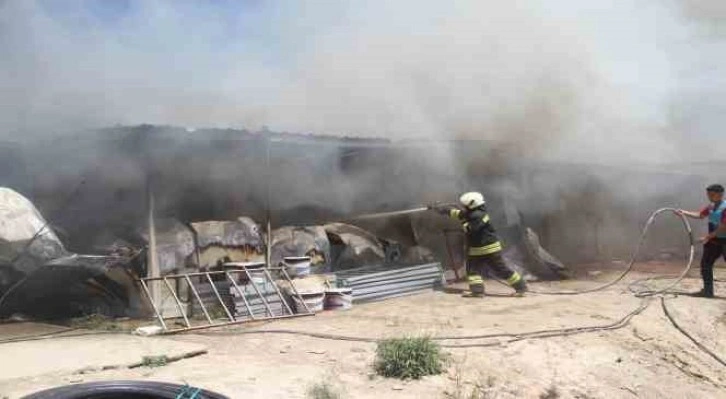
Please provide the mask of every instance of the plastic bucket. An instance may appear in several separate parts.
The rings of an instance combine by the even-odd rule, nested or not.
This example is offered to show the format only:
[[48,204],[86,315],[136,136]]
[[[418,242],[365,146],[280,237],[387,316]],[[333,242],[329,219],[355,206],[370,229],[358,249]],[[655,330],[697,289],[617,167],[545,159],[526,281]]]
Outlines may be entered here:
[[[266,264],[263,262],[229,262],[224,264],[224,268],[228,270],[237,283],[243,283],[248,280],[247,276],[248,272],[258,284],[263,284],[267,280],[263,277],[258,277],[261,276],[259,269],[264,268]],[[244,272],[246,268],[247,273]]]
[[293,296],[293,302],[295,309],[296,313],[306,313],[306,309],[305,304],[311,312],[316,313],[323,311],[324,307],[325,297],[325,292],[300,292],[300,296],[302,301],[297,296]]
[[288,274],[292,277],[300,278],[310,275],[311,267],[311,258],[307,256],[300,257],[284,257],[284,263],[287,269]]
[[326,289],[325,293],[324,310],[335,310],[350,309],[352,306],[352,288],[331,288]]

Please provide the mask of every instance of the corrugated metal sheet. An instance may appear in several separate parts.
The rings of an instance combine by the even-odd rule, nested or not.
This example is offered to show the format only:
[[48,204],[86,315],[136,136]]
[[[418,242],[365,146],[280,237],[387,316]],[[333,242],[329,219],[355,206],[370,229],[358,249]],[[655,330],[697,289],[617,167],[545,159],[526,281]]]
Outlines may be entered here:
[[442,285],[443,281],[443,271],[440,263],[430,263],[422,265],[410,266],[386,267],[382,266],[353,269],[335,273],[337,286],[351,288],[354,302],[362,302],[386,299],[433,289]]

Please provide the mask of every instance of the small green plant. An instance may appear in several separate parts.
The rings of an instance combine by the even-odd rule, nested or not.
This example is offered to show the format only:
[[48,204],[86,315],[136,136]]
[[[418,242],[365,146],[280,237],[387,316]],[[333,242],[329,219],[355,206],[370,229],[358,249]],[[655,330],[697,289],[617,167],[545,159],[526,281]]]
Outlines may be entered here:
[[156,367],[162,367],[168,364],[170,359],[165,355],[161,355],[159,356],[144,356],[142,360],[142,366],[145,367],[155,368]]
[[341,399],[340,393],[332,386],[326,382],[321,382],[313,385],[308,389],[307,394],[308,399]]
[[377,373],[383,377],[405,379],[419,379],[424,376],[440,374],[443,370],[444,357],[438,345],[425,336],[418,338],[401,338],[385,340],[378,343],[376,354],[375,369]]

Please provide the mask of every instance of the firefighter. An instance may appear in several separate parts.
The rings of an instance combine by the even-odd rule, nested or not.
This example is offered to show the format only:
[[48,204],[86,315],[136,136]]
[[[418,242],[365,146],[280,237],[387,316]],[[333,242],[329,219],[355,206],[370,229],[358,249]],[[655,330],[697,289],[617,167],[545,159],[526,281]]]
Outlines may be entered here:
[[478,192],[468,192],[461,195],[459,199],[461,209],[457,206],[449,206],[435,205],[430,207],[438,212],[460,222],[467,238],[467,279],[471,296],[484,297],[483,275],[486,269],[490,270],[499,278],[506,281],[509,285],[515,289],[517,296],[523,295],[526,291],[526,284],[522,276],[508,267],[501,256],[502,245],[491,222],[490,217],[487,212],[483,195]]
[[710,203],[698,212],[693,212],[682,210],[678,210],[679,214],[696,219],[703,219],[708,217],[708,230],[710,232],[699,241],[704,244],[701,262],[701,273],[703,281],[703,288],[696,296],[708,298],[714,298],[713,272],[714,264],[719,257],[726,259],[726,201],[724,201],[724,187],[719,184],[714,184],[707,187],[706,192]]

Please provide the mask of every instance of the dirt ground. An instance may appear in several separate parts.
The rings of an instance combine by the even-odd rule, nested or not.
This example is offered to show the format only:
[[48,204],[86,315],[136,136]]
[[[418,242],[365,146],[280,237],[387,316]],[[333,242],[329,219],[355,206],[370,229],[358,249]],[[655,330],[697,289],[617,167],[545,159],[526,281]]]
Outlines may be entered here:
[[[0,397],[18,398],[43,388],[77,382],[113,379],[139,379],[187,383],[223,393],[233,398],[306,398],[306,391],[314,384],[326,381],[341,391],[343,398],[468,398],[472,390],[480,393],[480,398],[726,398],[726,368],[700,350],[668,322],[657,299],[650,300],[647,308],[622,329],[512,342],[501,341],[495,346],[444,349],[450,356],[446,373],[416,381],[399,381],[376,377],[372,371],[375,343],[328,340],[304,336],[267,333],[239,334],[244,331],[281,329],[377,338],[426,335],[433,336],[458,336],[504,332],[516,333],[562,327],[604,325],[618,320],[641,304],[641,300],[632,296],[623,283],[602,292],[576,296],[529,295],[523,298],[493,295],[483,299],[464,298],[454,293],[432,292],[375,303],[356,306],[349,311],[327,312],[316,316],[277,321],[251,327],[238,327],[152,338],[135,338],[166,345],[172,340],[180,347],[206,348],[206,354],[151,368],[102,367],[79,369],[38,367],[34,375],[26,363],[39,362],[21,355],[17,345],[37,346],[32,342],[0,344]],[[705,345],[723,357],[726,351],[726,283],[716,283],[720,298],[710,300],[681,295],[669,298],[666,303],[678,322]],[[583,288],[596,284],[591,281],[570,281],[535,285],[539,290]],[[118,348],[129,344],[127,335],[91,336],[103,340],[105,348]],[[67,364],[55,359],[69,356],[67,349],[55,352],[49,349],[44,354],[48,362]],[[697,278],[689,278],[679,286],[679,290],[694,291],[701,287]],[[21,335],[9,325],[0,325],[0,340]],[[445,345],[485,344],[495,342],[491,340],[444,341]],[[507,288],[490,282],[486,288],[493,294],[508,294]],[[651,265],[646,270],[676,269],[678,265]],[[600,280],[606,280],[612,273],[590,273]],[[21,376],[6,371],[20,366],[25,370]],[[83,364],[90,355],[79,354],[76,366]],[[719,270],[720,279],[726,277],[726,271]]]

